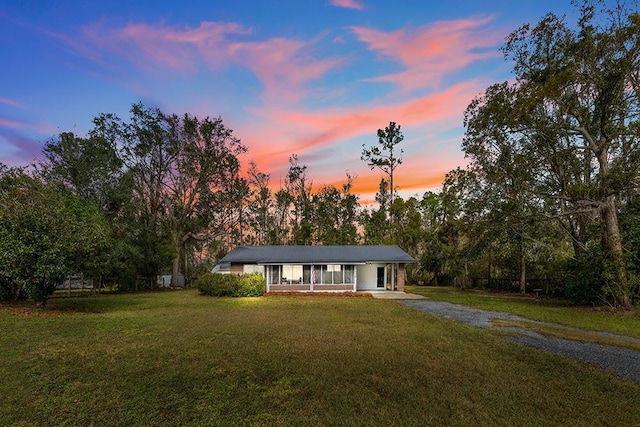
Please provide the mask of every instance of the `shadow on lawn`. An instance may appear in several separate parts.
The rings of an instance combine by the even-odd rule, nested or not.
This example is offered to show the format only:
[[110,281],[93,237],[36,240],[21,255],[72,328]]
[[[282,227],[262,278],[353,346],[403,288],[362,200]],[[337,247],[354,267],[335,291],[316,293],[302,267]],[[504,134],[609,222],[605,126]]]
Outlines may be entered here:
[[0,301],[0,312],[4,312],[15,315],[27,317],[31,316],[40,317],[49,317],[61,314],[98,314],[137,307],[143,305],[140,300],[133,298],[116,298],[112,295],[98,295],[69,297],[56,297],[49,300],[44,308],[37,308],[33,301],[28,300],[10,301]]

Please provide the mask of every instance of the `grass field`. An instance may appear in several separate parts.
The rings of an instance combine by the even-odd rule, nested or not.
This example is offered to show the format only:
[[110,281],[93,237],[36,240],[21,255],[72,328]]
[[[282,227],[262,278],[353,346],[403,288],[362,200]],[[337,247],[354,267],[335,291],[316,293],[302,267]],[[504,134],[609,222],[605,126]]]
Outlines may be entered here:
[[606,307],[583,307],[575,306],[561,299],[541,298],[537,300],[531,295],[492,293],[480,290],[462,290],[451,287],[438,287],[408,286],[406,291],[425,296],[430,299],[452,302],[486,310],[513,313],[533,320],[556,323],[583,329],[606,332],[640,338],[640,311],[616,311]]
[[195,291],[113,295],[51,300],[49,309],[39,313],[30,307],[0,307],[2,362],[0,366],[0,425],[386,425],[637,425],[640,421],[640,383],[624,380],[592,366],[505,341],[496,334],[418,312],[392,301],[350,297],[304,296],[274,296],[246,299],[211,298],[198,295]]

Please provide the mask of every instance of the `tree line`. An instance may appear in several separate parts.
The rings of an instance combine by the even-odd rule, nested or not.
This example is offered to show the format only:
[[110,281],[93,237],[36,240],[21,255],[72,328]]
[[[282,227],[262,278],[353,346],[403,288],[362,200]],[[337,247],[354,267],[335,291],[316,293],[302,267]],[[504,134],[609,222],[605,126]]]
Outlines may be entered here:
[[629,308],[640,294],[640,200],[638,196],[640,161],[640,14],[621,2],[610,8],[600,1],[580,2],[577,24],[550,13],[535,25],[525,25],[508,35],[501,52],[513,66],[514,80],[492,85],[470,103],[464,115],[465,134],[462,145],[469,166],[448,172],[440,190],[404,199],[398,195],[394,178],[402,162],[402,129],[395,121],[377,132],[377,144],[362,147],[361,161],[383,173],[373,206],[362,206],[353,189],[354,178],[347,174],[343,186],[313,185],[306,166],[292,153],[284,182],[277,190],[252,161],[243,175],[238,157],[248,150],[221,119],[169,114],[136,103],[127,121],[112,114],[99,114],[86,138],[65,132],[44,145],[44,159],[32,171],[3,167],[0,174],[0,298],[30,297],[43,303],[57,283],[69,272],[81,271],[98,278],[115,278],[123,288],[154,288],[158,274],[171,270],[175,286],[179,271],[189,278],[207,269],[228,250],[237,245],[398,244],[418,261],[407,268],[409,282],[467,286],[505,283],[523,293],[544,282],[545,289],[581,303],[605,303]]

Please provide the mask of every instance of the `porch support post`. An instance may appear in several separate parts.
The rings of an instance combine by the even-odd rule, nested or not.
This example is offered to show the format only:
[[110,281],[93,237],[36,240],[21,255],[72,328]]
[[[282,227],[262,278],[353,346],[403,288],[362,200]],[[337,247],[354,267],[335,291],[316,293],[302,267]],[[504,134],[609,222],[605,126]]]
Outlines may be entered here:
[[266,293],[269,293],[270,291],[271,273],[270,275],[271,269],[269,268],[267,268],[266,264],[263,268],[266,286]]
[[356,292],[357,290],[357,266],[355,265],[353,265],[353,292]]

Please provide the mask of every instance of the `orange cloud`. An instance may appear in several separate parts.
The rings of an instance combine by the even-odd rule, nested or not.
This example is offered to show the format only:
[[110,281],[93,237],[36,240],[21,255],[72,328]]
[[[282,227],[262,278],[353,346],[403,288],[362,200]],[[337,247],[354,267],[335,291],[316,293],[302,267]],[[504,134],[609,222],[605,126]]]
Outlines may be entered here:
[[305,150],[318,146],[324,146],[360,136],[375,133],[376,129],[383,127],[393,120],[404,126],[409,126],[451,119],[455,119],[462,123],[462,113],[470,101],[480,90],[481,84],[474,80],[457,84],[439,93],[393,105],[378,106],[374,105],[348,108],[332,109],[316,112],[309,112],[269,108],[261,111],[270,124],[267,128],[258,128],[256,136],[250,136],[251,146],[268,144],[272,147],[275,140],[286,151]]
[[[403,126],[405,158],[396,177],[396,185],[404,192],[409,191],[420,192],[427,188],[436,188],[440,186],[446,173],[460,165],[462,156],[459,147],[460,140],[434,140],[437,129],[445,130],[461,126],[463,111],[482,86],[482,82],[470,81],[459,84],[433,95],[392,105],[372,105],[349,109],[345,108],[316,111],[299,111],[287,110],[263,111],[263,121],[240,126],[239,136],[250,148],[249,157],[255,161],[260,169],[272,174],[272,185],[277,189],[289,166],[288,159],[291,154],[298,154],[302,164],[307,164],[316,185],[332,184],[339,188],[346,179],[336,180],[336,175],[343,175],[347,169],[355,177],[354,192],[373,195],[377,191],[382,173],[377,170],[371,171],[360,158],[362,140],[374,145],[376,130],[387,125],[391,119]],[[312,165],[318,158],[330,159],[331,168],[319,160],[323,167],[317,171]]]

